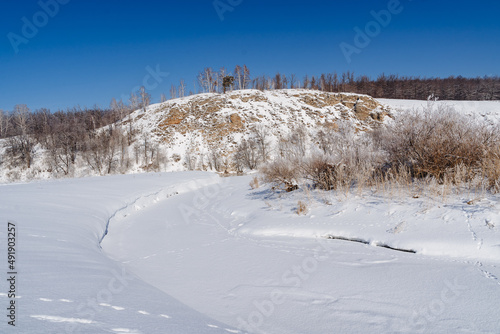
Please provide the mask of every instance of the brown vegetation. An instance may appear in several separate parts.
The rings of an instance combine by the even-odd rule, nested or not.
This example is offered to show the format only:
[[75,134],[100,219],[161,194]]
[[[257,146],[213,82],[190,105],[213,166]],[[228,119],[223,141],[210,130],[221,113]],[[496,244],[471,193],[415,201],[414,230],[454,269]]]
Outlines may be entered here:
[[[308,140],[286,141],[291,146],[277,159],[261,168],[264,179],[287,189],[303,181],[310,182],[314,187],[324,190],[347,190],[356,187],[361,189],[366,188],[386,189],[386,185],[406,186],[411,188],[415,185],[436,187],[440,185],[447,189],[465,187],[487,186],[492,192],[500,192],[500,129],[496,126],[491,126],[478,119],[462,115],[450,109],[429,110],[422,112],[402,113],[389,125],[380,127],[376,130],[368,133],[357,133],[347,124],[340,123],[339,129],[324,128],[311,139],[312,145],[304,155],[303,143]],[[297,154],[289,154],[294,151],[303,153]]]

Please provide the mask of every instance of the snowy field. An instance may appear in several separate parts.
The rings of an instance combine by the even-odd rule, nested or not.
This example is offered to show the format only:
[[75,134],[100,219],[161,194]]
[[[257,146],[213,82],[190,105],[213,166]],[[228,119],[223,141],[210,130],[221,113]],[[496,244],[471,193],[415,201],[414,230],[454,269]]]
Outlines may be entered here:
[[442,100],[434,101],[408,100],[386,99],[375,99],[382,104],[398,110],[420,110],[429,106],[439,107],[439,106],[452,108],[458,112],[468,115],[482,117],[490,123],[500,122],[500,101],[450,101]]
[[[221,178],[213,173],[182,172],[62,180],[0,186],[0,244],[6,254],[8,221],[16,225],[16,327],[9,326],[7,316],[0,324],[0,333],[395,333],[500,333],[500,196],[478,197],[472,193],[441,199],[424,196],[416,198],[397,193],[382,195],[369,194],[338,196],[331,193],[301,190],[291,193],[273,192],[268,185],[252,190],[249,185],[252,176]],[[6,314],[10,301],[7,282],[3,279],[0,303]],[[296,209],[299,199],[307,204],[307,213],[298,216]],[[7,279],[7,259],[4,255],[2,270]]]

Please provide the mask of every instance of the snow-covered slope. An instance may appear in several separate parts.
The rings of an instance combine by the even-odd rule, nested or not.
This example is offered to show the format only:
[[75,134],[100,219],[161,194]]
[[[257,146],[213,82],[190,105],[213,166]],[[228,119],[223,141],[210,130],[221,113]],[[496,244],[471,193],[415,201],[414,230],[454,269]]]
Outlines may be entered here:
[[[251,176],[222,178],[212,173],[185,172],[89,178],[0,186],[0,220],[5,225],[0,231],[2,253],[6,253],[7,222],[15,223],[17,229],[16,328],[19,333],[124,333],[148,334],[179,333],[267,333],[276,334],[309,333],[497,333],[500,326],[500,309],[496,306],[500,296],[500,200],[499,195],[470,199],[476,195],[450,196],[443,205],[443,198],[402,196],[398,193],[349,195],[301,189],[292,193],[274,192],[268,185],[251,191],[249,184]],[[5,287],[0,294],[0,303],[7,308],[11,299]],[[296,213],[298,200],[307,204],[307,214]],[[5,318],[0,324],[0,333],[12,331]],[[9,271],[5,258],[0,268],[5,274]]]
[[447,100],[439,101],[406,100],[388,99],[377,99],[377,101],[394,111],[416,110],[421,110],[422,108],[426,108],[431,105],[435,107],[443,106],[452,108],[459,112],[469,115],[481,116],[488,121],[500,123],[500,101],[445,101]]
[[[345,93],[339,94],[305,90],[284,90],[272,91],[244,90],[218,94],[200,94],[151,105],[145,110],[137,110],[120,122],[124,131],[134,132],[135,140],[126,149],[127,168],[122,166],[113,172],[128,173],[138,173],[148,169],[150,162],[144,163],[140,158],[147,154],[137,152],[146,148],[155,147],[156,153],[151,155],[163,157],[156,170],[171,171],[191,169],[204,170],[215,169],[207,161],[214,155],[225,162],[225,170],[234,170],[233,161],[233,153],[242,140],[255,136],[254,129],[263,129],[270,144],[276,143],[280,137],[289,134],[293,128],[302,127],[307,131],[313,133],[319,130],[320,125],[332,126],[341,119],[351,121],[357,128],[366,128],[383,121],[391,111],[368,96]],[[49,153],[37,146],[33,155],[34,159],[31,169],[26,169],[21,166],[12,168],[0,162],[0,182],[22,181],[54,177],[56,169],[51,167]],[[99,174],[79,155],[68,176],[89,176]],[[115,164],[124,159],[119,156],[124,149],[120,147],[115,149]],[[0,155],[7,144],[7,140],[0,140]]]
[[[136,128],[142,133],[151,134],[152,139],[162,144],[170,155],[177,154],[184,157],[187,152],[197,157],[207,154],[210,150],[216,150],[221,156],[229,156],[243,138],[247,139],[252,136],[252,130],[259,127],[266,128],[270,142],[276,142],[279,137],[290,133],[291,129],[302,126],[311,133],[318,131],[321,125],[332,126],[341,119],[348,120],[359,128],[367,128],[382,121],[390,113],[390,109],[382,106],[369,96],[346,93],[329,93],[314,91],[293,89],[272,91],[246,90],[230,92],[224,95],[218,94],[202,94],[173,100],[150,106],[146,112],[139,110],[133,113],[130,118]],[[124,122],[130,122],[128,117]]]
[[[4,310],[0,327],[0,333],[57,333],[133,333],[137,334],[162,333],[226,333],[235,331],[199,313],[163,292],[141,280],[136,274],[126,271],[122,265],[111,260],[102,252],[99,243],[105,233],[108,221],[138,212],[145,206],[211,183],[218,182],[218,176],[212,174],[190,173],[171,174],[145,174],[137,176],[115,176],[0,186],[0,221],[3,225],[0,231],[0,253],[5,255],[0,265],[3,275],[0,293],[0,306]],[[9,297],[6,275],[13,270],[7,269],[7,229],[8,221],[16,225],[15,297]],[[15,300],[16,313],[15,328],[8,324],[7,309],[11,300]]]
[[[500,297],[500,239],[499,231],[500,213],[499,196],[469,204],[469,197],[451,197],[444,206],[437,200],[427,197],[416,199],[397,195],[385,197],[367,195],[360,197],[352,195],[341,201],[334,194],[317,191],[310,193],[300,191],[288,194],[273,193],[268,186],[253,190],[248,185],[250,177],[222,178],[215,184],[171,197],[133,214],[118,215],[111,222],[108,234],[102,243],[104,251],[146,282],[171,295],[198,311],[243,332],[280,334],[301,333],[495,333],[500,327],[500,312],[495,303]],[[298,199],[307,203],[308,213],[300,216],[295,213]],[[348,240],[335,240],[330,237],[341,237]]]

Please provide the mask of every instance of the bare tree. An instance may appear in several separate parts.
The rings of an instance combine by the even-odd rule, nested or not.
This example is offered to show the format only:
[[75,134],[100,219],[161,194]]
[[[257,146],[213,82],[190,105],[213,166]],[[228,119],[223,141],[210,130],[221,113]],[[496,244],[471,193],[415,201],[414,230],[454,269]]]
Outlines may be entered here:
[[250,73],[250,71],[246,65],[244,65],[243,68],[243,85],[242,89],[247,89],[249,84],[250,84],[251,80]]
[[181,98],[185,96],[185,93],[186,87],[185,83],[183,79],[180,80],[179,90],[178,88],[179,93],[179,97],[181,97]]
[[30,111],[26,104],[19,104],[14,107],[14,120],[17,127],[23,135],[27,134],[28,132],[28,122],[30,114]]
[[235,165],[238,172],[242,172],[244,168],[248,168],[252,170],[256,168],[259,162],[259,149],[257,144],[255,140],[250,138],[247,142],[244,138],[238,147],[234,157]]
[[297,79],[295,74],[291,74],[290,77],[290,88],[292,89],[296,88],[296,83]]
[[222,157],[221,157],[220,153],[220,149],[213,145],[209,147],[208,158],[208,162],[209,168],[219,172],[222,171],[223,165]]
[[243,89],[243,70],[240,65],[235,66],[234,75],[236,82],[236,89],[239,90]]
[[22,104],[14,106],[14,122],[20,134],[9,139],[6,152],[12,165],[13,164],[24,164],[27,169],[31,168],[34,153],[35,141],[32,137],[30,131],[30,110],[26,105]]
[[147,107],[150,105],[151,99],[151,95],[148,93],[147,92],[144,86],[141,86],[138,93],[140,106],[143,110],[143,112],[146,112]]
[[122,99],[121,98],[118,102],[115,98],[113,98],[110,104],[110,109],[117,119],[122,120],[123,120],[129,111],[130,111],[127,105],[123,103]]
[[170,91],[170,95],[171,99],[173,99],[177,98],[177,91],[175,85],[172,84],[171,87]]
[[6,112],[0,109],[0,138],[5,138],[7,135],[9,131],[10,125],[10,115]]
[[89,140],[87,149],[84,155],[84,158],[92,170],[93,170],[101,175],[113,173],[119,161],[118,156],[120,150],[120,141],[124,140],[122,132],[111,126],[109,127]]
[[166,97],[164,93],[162,93],[160,97],[161,104],[162,103],[163,103],[167,101]]
[[214,72],[212,68],[207,67],[198,75],[198,79],[199,83],[203,90],[203,92],[206,92],[211,93],[216,92],[217,86],[218,77],[217,73]]
[[255,139],[256,144],[258,148],[259,154],[259,156],[262,162],[266,162],[269,157],[270,143],[270,137],[268,129],[264,126],[260,124],[257,124],[253,129],[251,133],[251,134]]
[[282,81],[281,74],[278,72],[275,76],[274,81],[273,79],[274,84],[274,88],[277,89],[282,89]]
[[221,92],[221,90],[224,90],[224,78],[228,77],[229,75],[225,67],[221,67],[218,74],[216,76],[216,91]]
[[130,109],[135,111],[136,110],[140,107],[139,97],[136,94],[132,92],[129,99],[129,103]]

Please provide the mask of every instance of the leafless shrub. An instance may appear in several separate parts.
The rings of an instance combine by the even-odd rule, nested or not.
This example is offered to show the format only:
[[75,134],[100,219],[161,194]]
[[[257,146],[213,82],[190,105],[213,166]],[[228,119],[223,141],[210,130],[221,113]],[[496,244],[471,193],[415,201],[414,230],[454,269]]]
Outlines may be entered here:
[[290,133],[286,136],[281,137],[278,142],[278,153],[281,158],[287,159],[298,160],[303,159],[308,151],[307,149],[307,145],[309,137],[307,131],[304,126],[297,126],[290,129]]
[[23,134],[18,136],[8,138],[7,142],[7,146],[5,152],[5,157],[7,161],[11,168],[17,166],[22,166],[28,169],[31,168],[34,159],[35,147],[36,144],[34,139],[29,135]]
[[432,193],[444,197],[453,191],[461,191],[465,186],[469,191],[482,192],[485,188],[496,192],[500,191],[500,129],[470,116],[465,116],[447,108],[434,109],[431,105],[427,110],[402,113],[390,125],[382,126],[370,133],[359,132],[348,122],[338,122],[337,128],[323,128],[311,139],[317,146],[304,150],[301,140],[292,140],[288,137],[282,138],[278,145],[278,159],[262,169],[266,180],[288,186],[300,179],[309,180],[314,187],[325,190],[348,190],[356,186],[360,191],[368,186],[391,193],[405,189],[417,194],[426,189]]
[[242,172],[246,168],[253,170],[257,168],[259,161],[259,149],[257,144],[255,140],[251,139],[247,140],[243,139],[240,144],[237,148],[234,156],[234,160],[236,168],[238,172]]
[[287,160],[282,159],[278,159],[265,165],[260,170],[263,175],[264,181],[272,183],[280,187],[284,187],[285,191],[292,191],[298,189],[298,181],[300,177],[300,169],[297,162],[294,163]]
[[466,179],[470,179],[480,172],[481,163],[485,157],[486,148],[490,146],[497,140],[492,130],[475,119],[465,116],[447,108],[440,108],[436,110],[430,108],[422,112],[413,112],[400,115],[393,124],[376,132],[374,137],[382,149],[388,153],[388,163],[397,166],[407,166],[414,177],[420,178],[429,175],[442,182],[445,175],[451,176],[456,172],[458,165],[467,168]]
[[187,149],[185,154],[184,157],[185,162],[184,163],[185,167],[190,171],[192,171],[196,169],[197,162],[197,158],[196,156],[192,154],[191,149]]
[[207,160],[209,169],[219,172],[223,171],[224,163],[221,155],[221,151],[217,146],[213,145],[209,147],[209,150],[207,158]]
[[100,174],[100,175],[113,173],[119,164],[120,142],[127,139],[119,129],[109,126],[108,128],[90,137],[87,143],[83,156],[89,167],[95,172]]
[[1,108],[0,111],[0,138],[2,138],[6,137],[9,132],[10,128],[11,116],[8,114],[10,113],[4,112]]
[[251,134],[258,149],[258,156],[261,162],[265,162],[268,160],[270,151],[270,137],[268,129],[264,125],[258,124],[252,129]]
[[325,190],[337,189],[340,183],[346,181],[346,178],[344,178],[346,166],[337,160],[337,161],[324,155],[316,155],[306,160],[303,166],[304,177],[313,182],[313,186]]

